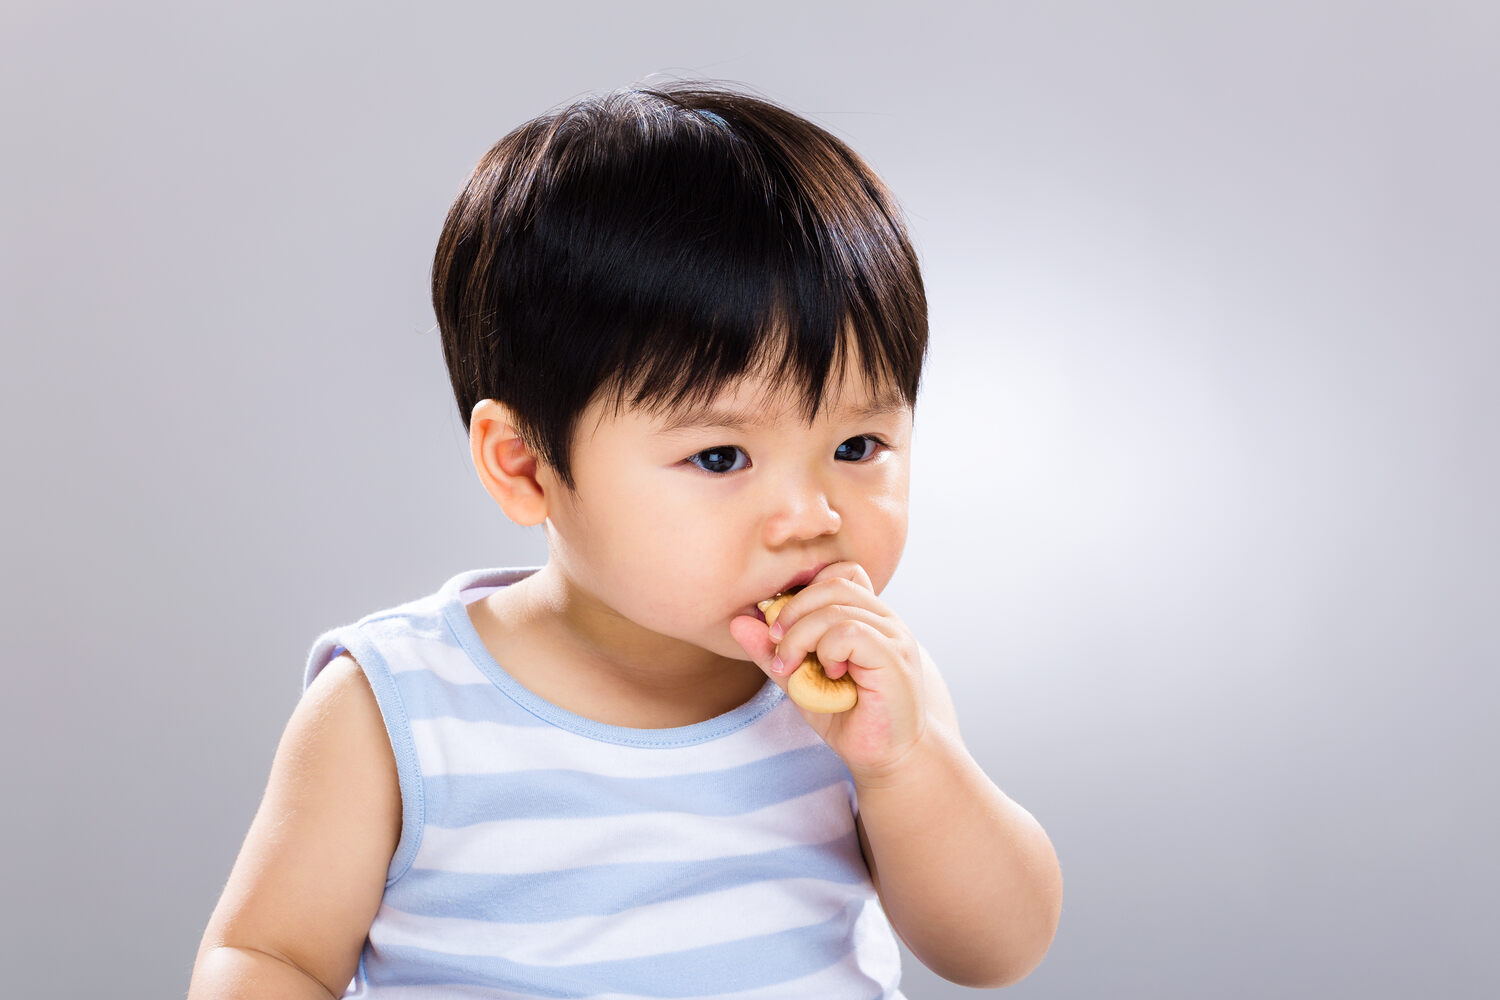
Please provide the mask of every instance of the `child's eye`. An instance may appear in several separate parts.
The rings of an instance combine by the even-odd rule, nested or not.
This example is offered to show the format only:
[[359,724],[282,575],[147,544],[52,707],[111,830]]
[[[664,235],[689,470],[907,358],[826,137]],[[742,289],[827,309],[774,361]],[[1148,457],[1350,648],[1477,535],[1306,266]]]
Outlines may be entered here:
[[[743,449],[736,446],[716,446],[696,453],[687,459],[689,463],[712,474],[726,474],[744,467],[736,462],[734,455],[747,456]],[[701,465],[698,459],[704,459]]]
[[[729,445],[722,445],[703,450],[688,457],[686,462],[712,475],[723,475],[743,469],[748,465],[748,455],[741,447]],[[836,457],[849,462],[863,462],[874,456],[881,448],[887,447],[883,441],[871,435],[859,435],[845,441],[836,451]]]
[[857,447],[853,449],[854,456],[846,460],[858,462],[872,456],[886,444],[879,439],[870,435],[859,435],[844,442],[839,449],[840,454],[848,454],[844,449],[848,448],[851,444],[868,443],[867,447]]

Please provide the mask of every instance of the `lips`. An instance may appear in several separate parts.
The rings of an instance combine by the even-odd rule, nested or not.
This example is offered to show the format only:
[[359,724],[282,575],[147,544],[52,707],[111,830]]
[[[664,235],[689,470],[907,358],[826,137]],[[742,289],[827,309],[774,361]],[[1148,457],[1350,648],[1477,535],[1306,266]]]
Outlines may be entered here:
[[824,562],[811,567],[800,572],[785,582],[777,589],[762,596],[737,614],[756,617],[760,622],[765,622],[765,616],[758,606],[758,601],[767,599],[806,585],[830,563]]
[[811,582],[829,563],[821,563],[800,572],[781,586],[775,593],[780,594],[805,585]]

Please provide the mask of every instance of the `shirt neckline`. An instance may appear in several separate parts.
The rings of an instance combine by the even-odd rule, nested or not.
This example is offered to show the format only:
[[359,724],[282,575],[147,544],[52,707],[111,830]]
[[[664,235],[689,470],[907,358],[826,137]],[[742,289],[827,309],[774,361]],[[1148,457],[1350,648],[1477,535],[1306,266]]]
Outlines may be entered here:
[[748,701],[731,711],[701,722],[685,726],[653,729],[609,725],[568,711],[525,688],[500,665],[483,642],[468,615],[462,592],[471,588],[508,586],[530,575],[542,567],[495,567],[468,570],[451,577],[438,592],[442,613],[459,644],[476,667],[513,700],[533,714],[565,730],[597,741],[636,747],[674,747],[697,744],[720,738],[747,726],[773,709],[786,695],[769,675],[758,692]]

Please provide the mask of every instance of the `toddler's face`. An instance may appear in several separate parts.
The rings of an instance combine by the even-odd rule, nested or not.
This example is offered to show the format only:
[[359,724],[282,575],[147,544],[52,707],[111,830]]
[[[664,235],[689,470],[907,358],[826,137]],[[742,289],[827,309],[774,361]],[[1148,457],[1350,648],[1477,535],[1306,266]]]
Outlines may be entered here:
[[755,615],[755,602],[770,597],[795,576],[833,562],[856,561],[866,570],[878,594],[894,574],[907,534],[912,410],[896,399],[885,412],[860,412],[879,403],[852,367],[810,428],[796,410],[796,400],[762,377],[748,377],[713,401],[712,410],[750,417],[752,422],[738,428],[707,417],[701,425],[671,428],[666,419],[623,408],[618,417],[597,401],[582,414],[572,450],[578,497],[558,500],[549,513],[552,554],[574,581],[635,625],[689,642],[731,659],[746,659],[728,624],[737,615]]

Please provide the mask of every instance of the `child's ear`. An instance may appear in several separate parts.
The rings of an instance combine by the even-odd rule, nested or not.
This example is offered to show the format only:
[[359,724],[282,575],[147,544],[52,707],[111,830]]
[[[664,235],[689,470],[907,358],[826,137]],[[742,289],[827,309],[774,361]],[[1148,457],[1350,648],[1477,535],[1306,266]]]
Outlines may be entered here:
[[549,488],[556,488],[554,479],[525,445],[516,428],[516,423],[508,408],[493,399],[483,399],[472,409],[469,427],[472,458],[482,485],[500,506],[508,518],[520,526],[527,527],[542,523],[547,517]]

